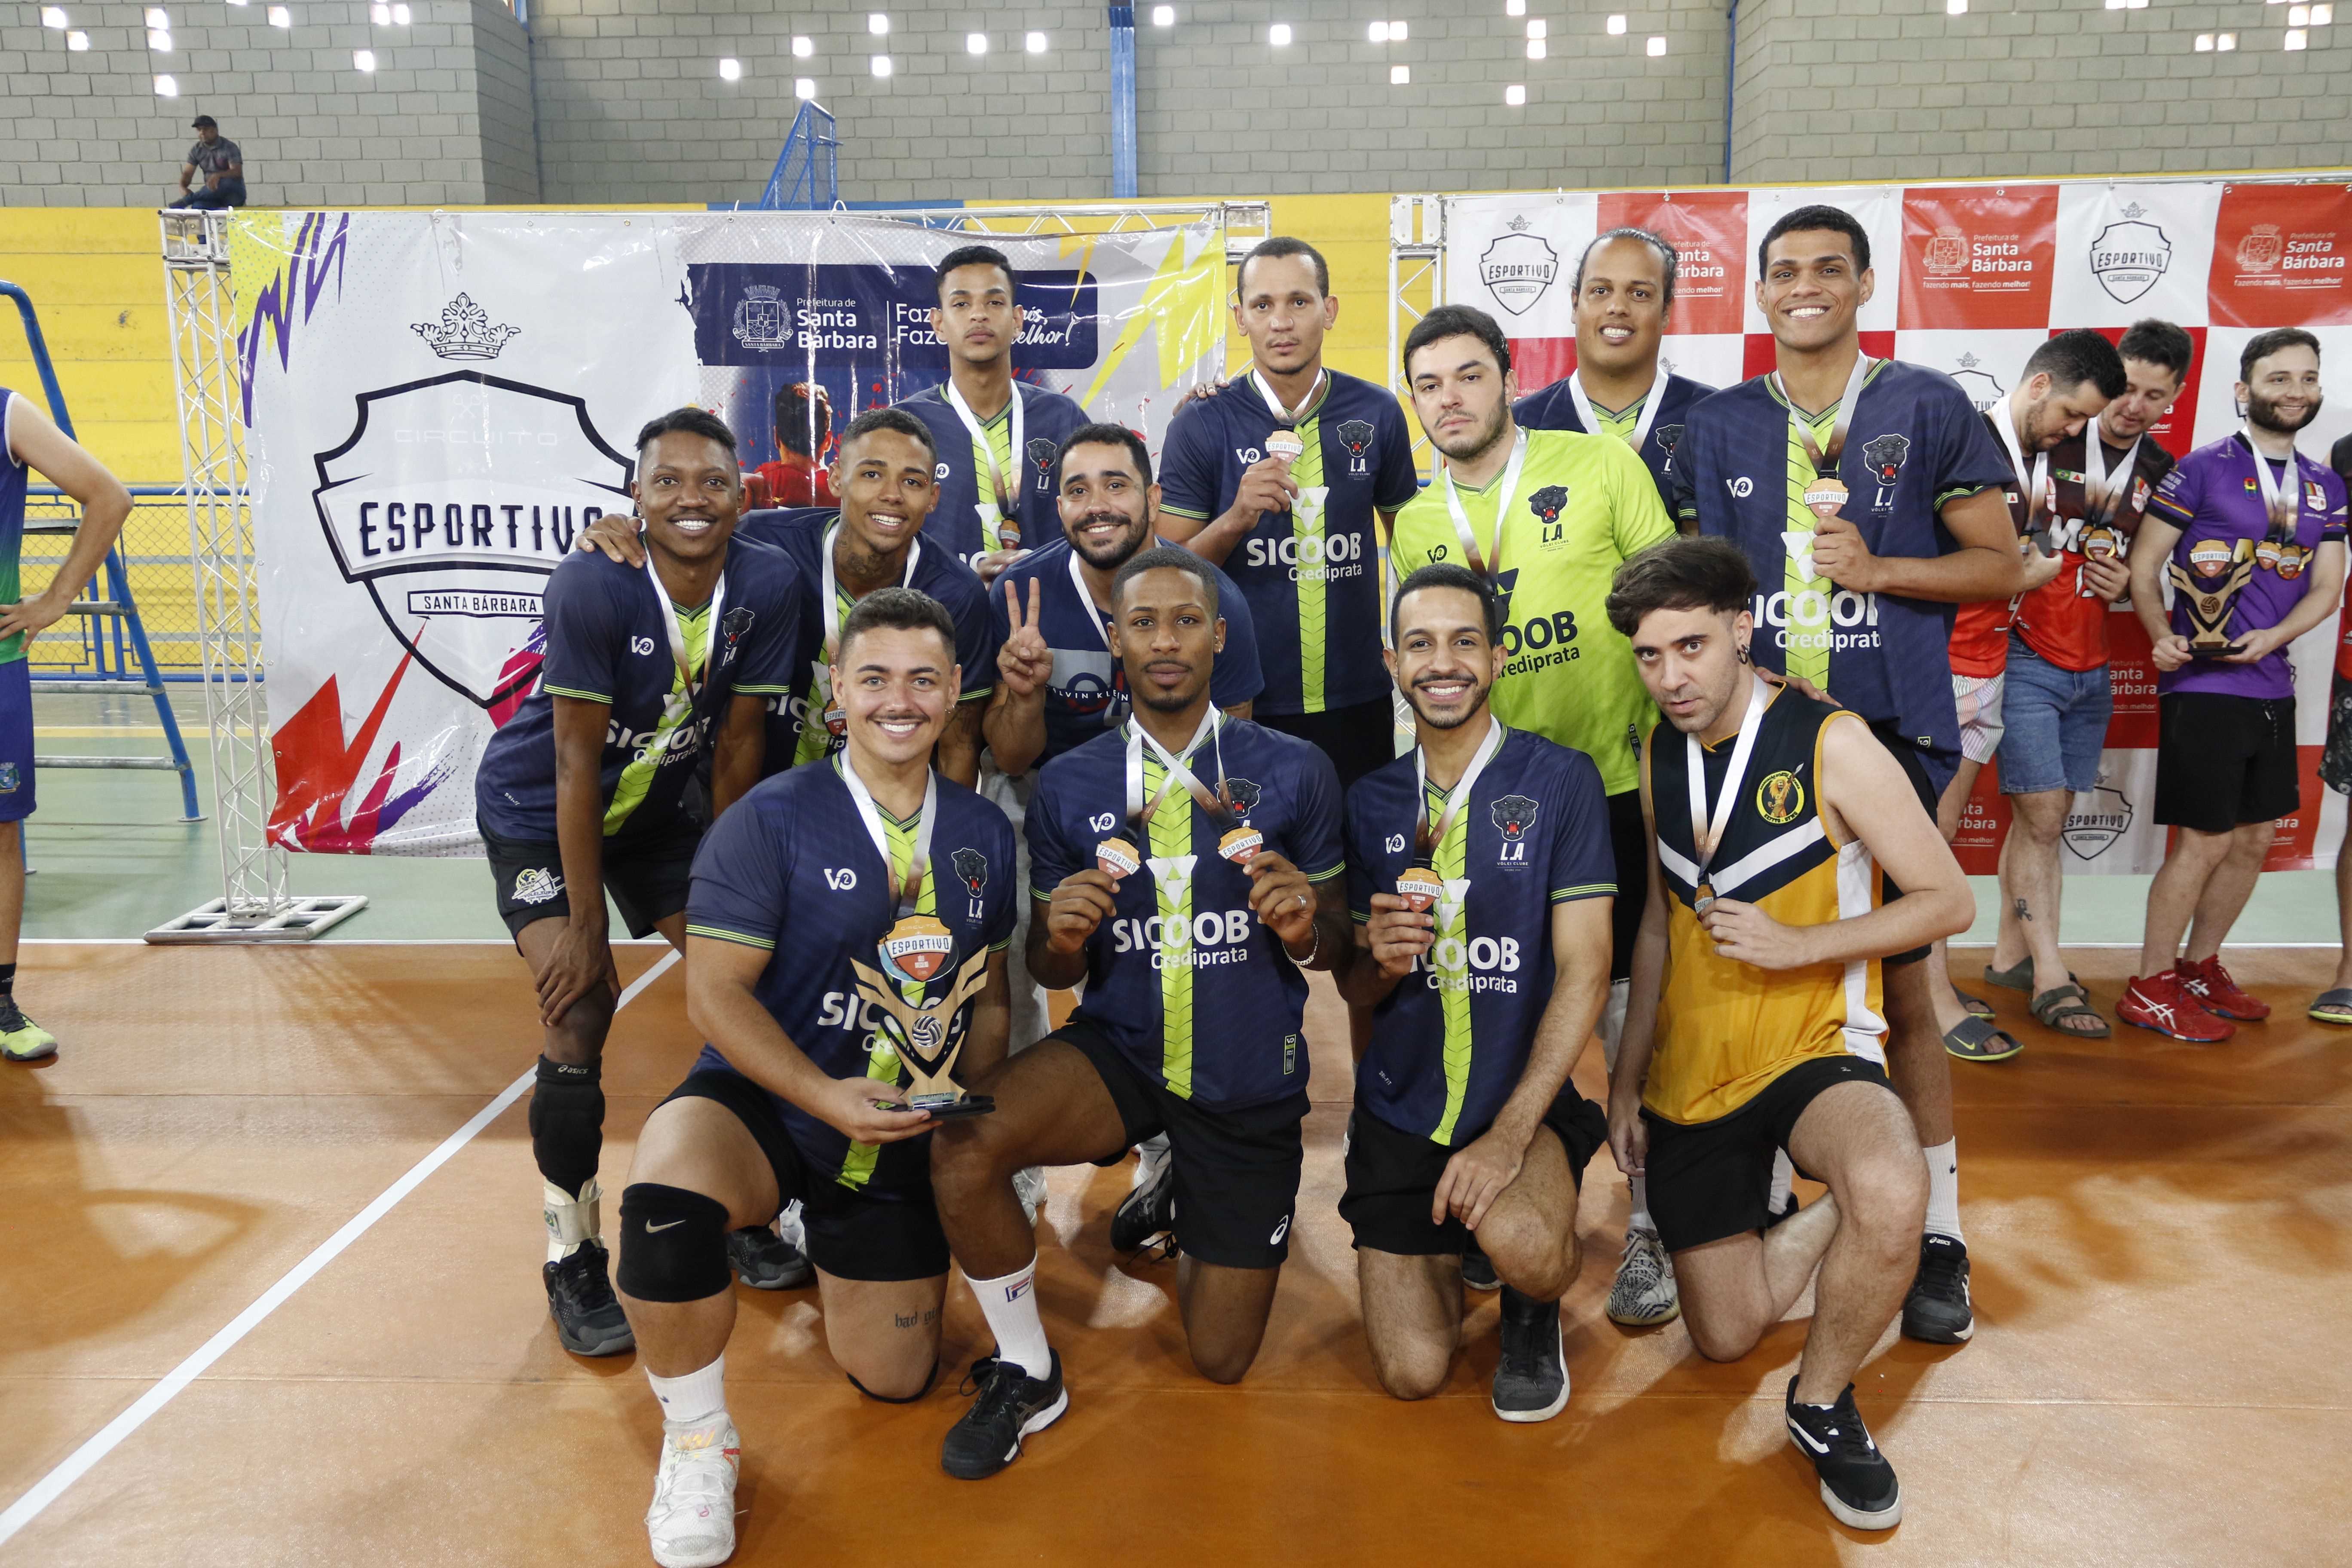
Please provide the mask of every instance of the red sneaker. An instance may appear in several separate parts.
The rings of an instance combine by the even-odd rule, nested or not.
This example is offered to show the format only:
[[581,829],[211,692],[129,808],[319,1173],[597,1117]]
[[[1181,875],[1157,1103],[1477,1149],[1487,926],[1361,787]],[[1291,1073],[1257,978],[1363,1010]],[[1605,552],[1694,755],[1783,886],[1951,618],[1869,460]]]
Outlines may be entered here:
[[2118,1005],[2118,1016],[2124,1022],[2173,1037],[2196,1043],[2216,1043],[2227,1040],[2235,1033],[2232,1024],[2207,1011],[2190,991],[2181,970],[2176,968],[2150,977],[2133,977]]
[[2200,963],[2184,960],[2176,967],[2184,988],[2209,1012],[2223,1017],[2243,1021],[2260,1021],[2268,1018],[2272,1010],[2270,1005],[2239,988],[2216,956]]

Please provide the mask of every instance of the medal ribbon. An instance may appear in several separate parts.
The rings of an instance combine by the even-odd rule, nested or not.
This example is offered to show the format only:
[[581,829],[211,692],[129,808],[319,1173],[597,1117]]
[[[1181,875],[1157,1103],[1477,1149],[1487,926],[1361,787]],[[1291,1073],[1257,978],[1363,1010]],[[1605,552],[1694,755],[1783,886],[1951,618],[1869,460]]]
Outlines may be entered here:
[[[1218,788],[1213,795],[1180,759],[1171,753],[1138,722],[1129,723],[1126,771],[1128,819],[1145,830],[1161,804],[1180,784],[1221,826],[1231,826],[1237,815],[1232,810],[1222,752],[1222,711],[1212,703],[1183,753],[1191,755],[1214,732],[1216,739]],[[1148,805],[1144,800],[1144,747],[1148,744],[1161,764],[1164,778]]]
[[927,874],[937,813],[937,771],[927,770],[926,787],[907,876],[902,884],[892,863],[887,833],[880,818],[879,809],[852,763],[845,755],[835,762],[850,794],[860,818],[881,859],[886,883],[896,905],[898,918],[903,919],[916,912]]
[[2281,545],[2293,544],[2300,513],[2299,473],[2292,454],[2284,465],[2284,482],[2272,472],[2270,460],[2254,443],[2250,424],[2242,426],[2253,463],[2268,520],[2271,539]]
[[[946,384],[947,399],[970,435],[980,463],[976,465],[975,479],[982,464],[998,514],[1000,530],[1005,519],[1015,520],[1016,534],[1021,496],[1020,464],[1025,452],[1024,438],[1024,404],[1017,383],[1009,388],[1009,450],[1016,477],[1009,478],[998,464],[994,446],[988,437],[985,425],[976,416],[950,378]],[[984,529],[984,542],[991,550],[1016,547],[1003,544],[997,531]]]
[[2136,437],[2121,461],[2113,471],[2106,468],[2105,446],[2096,419],[2086,427],[2084,467],[2085,499],[2085,521],[2096,527],[2108,524],[2119,506],[2122,491],[2136,471],[2137,452],[2146,434]]
[[1069,552],[1068,572],[1079,607],[1099,632],[1111,661],[1110,695],[1101,721],[1106,728],[1114,727],[1124,721],[1130,707],[1130,697],[1127,688],[1123,663],[1113,639],[1112,628],[1095,605],[1081,571],[1080,559],[1076,551],[1073,549]]
[[1295,426],[1307,416],[1328,381],[1328,373],[1318,366],[1316,381],[1295,409],[1285,405],[1275,395],[1269,384],[1258,370],[1253,367],[1249,374],[1261,398],[1281,426]]
[[[2033,533],[2046,514],[2045,488],[2047,484],[2048,456],[2046,452],[2036,453],[2030,469],[2025,462],[2021,443],[2014,427],[2014,419],[2005,407],[2000,416],[1992,421],[2009,456],[2014,474],[2027,496],[2028,513],[2025,534]],[[2095,430],[2085,447],[2096,444]]]
[[1751,673],[1749,700],[1729,762],[1719,798],[1710,815],[1706,802],[1704,772],[1705,749],[1696,733],[1685,733],[1689,806],[1696,871],[1693,912],[1703,915],[1714,898],[1707,882],[1708,872],[1739,793],[1768,705],[1764,681]]
[[1528,432],[1520,430],[1501,478],[1493,526],[1493,542],[1490,555],[1482,559],[1464,506],[1452,476],[1450,462],[1439,468],[1446,503],[1469,569],[1492,584],[1499,572],[1499,561],[1505,527],[1515,500],[1528,447]]
[[1470,800],[1472,789],[1486,766],[1501,747],[1507,733],[1504,726],[1490,714],[1489,730],[1466,770],[1446,797],[1446,803],[1433,831],[1426,809],[1427,777],[1424,750],[1417,746],[1414,752],[1417,787],[1416,795],[1415,865],[1428,866],[1459,815]]
[[1865,379],[1877,363],[1859,352],[1839,404],[1827,447],[1816,446],[1809,422],[1804,418],[1786,389],[1777,370],[1771,373],[1771,384],[1789,409],[1790,426],[1819,477],[1835,477]]
[[[675,605],[649,553],[645,569],[662,610],[662,621],[679,680],[685,705],[690,708],[701,690],[694,676]],[[710,597],[702,667],[706,679],[710,667],[722,616],[725,581],[722,568]]]
[[[1669,373],[1661,358],[1652,386],[1643,398],[1642,411],[1633,432],[1628,438],[1629,444],[1637,454],[1642,450],[1664,398]],[[1600,434],[1601,425],[1593,405],[1581,385],[1580,376],[1571,373],[1568,384],[1573,405],[1584,430],[1588,433]]]
[[[837,520],[825,533],[821,547],[821,606],[824,634],[824,663],[830,668],[837,651],[841,621],[840,598],[835,563],[835,546],[843,524]],[[910,584],[919,560],[921,545],[919,537],[910,541],[906,564],[901,575],[900,585]]]

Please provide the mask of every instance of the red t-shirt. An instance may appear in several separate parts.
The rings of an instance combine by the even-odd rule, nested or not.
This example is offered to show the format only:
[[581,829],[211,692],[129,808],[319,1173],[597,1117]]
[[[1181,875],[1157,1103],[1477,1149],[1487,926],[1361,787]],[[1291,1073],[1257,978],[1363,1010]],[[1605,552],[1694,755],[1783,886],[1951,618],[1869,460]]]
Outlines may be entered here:
[[2176,464],[2172,456],[2149,437],[2139,440],[2130,474],[2119,473],[2126,452],[2102,439],[2103,460],[2112,483],[2110,510],[2104,522],[2089,520],[2084,469],[2085,438],[2095,426],[2095,421],[2083,437],[2072,437],[2050,453],[2050,469],[2058,499],[2049,538],[2063,558],[2057,576],[2017,602],[2016,634],[2042,658],[2059,668],[2085,673],[2109,663],[2107,616],[2114,609],[2081,581],[2081,570],[2091,550],[2102,550],[2125,558],[2156,487]]
[[[2335,662],[2335,675],[2352,681],[2352,593],[2347,593],[2346,607],[2339,624],[2339,637]],[[2338,439],[2330,451],[2330,467],[2340,476],[2352,476],[2352,435]],[[2352,477],[2347,477],[2347,487],[2352,487]]]
[[775,507],[830,506],[837,502],[830,488],[828,470],[806,458],[787,449],[780,459],[760,465],[756,472],[765,490],[764,505]]
[[[2008,632],[2015,605],[2013,599],[1968,602],[1957,606],[1949,645],[1949,665],[1954,675],[1983,679],[2005,672]],[[2021,533],[2027,522],[2029,508],[2024,491],[2012,476],[2002,490],[2011,510],[2013,526]],[[1981,415],[1994,440],[2006,449],[2007,443],[1994,420],[2010,416],[2005,400]]]

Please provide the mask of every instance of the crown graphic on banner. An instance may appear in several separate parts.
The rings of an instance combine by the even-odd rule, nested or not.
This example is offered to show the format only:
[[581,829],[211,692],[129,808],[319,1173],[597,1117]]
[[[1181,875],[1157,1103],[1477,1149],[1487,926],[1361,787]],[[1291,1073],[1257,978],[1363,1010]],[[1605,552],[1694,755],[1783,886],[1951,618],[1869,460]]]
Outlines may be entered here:
[[1974,369],[1980,363],[1973,353],[1964,352],[1958,359],[1957,363],[1964,370]]
[[2124,218],[2135,220],[2145,216],[2147,209],[2136,202],[2127,204],[2120,210]]
[[520,334],[520,329],[508,324],[491,325],[486,311],[462,292],[444,308],[439,322],[412,323],[412,329],[430,346],[436,356],[446,359],[490,360],[498,357],[508,341]]

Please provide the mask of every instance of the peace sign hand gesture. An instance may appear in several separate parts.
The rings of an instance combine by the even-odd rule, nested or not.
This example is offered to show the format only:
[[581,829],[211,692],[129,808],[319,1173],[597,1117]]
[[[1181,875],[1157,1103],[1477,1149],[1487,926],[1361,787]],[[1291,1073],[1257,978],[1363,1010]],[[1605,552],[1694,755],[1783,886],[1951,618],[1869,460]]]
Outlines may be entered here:
[[1013,699],[1026,700],[1037,693],[1052,672],[1052,655],[1040,631],[1040,579],[1029,580],[1026,611],[1023,610],[1017,584],[1007,581],[1003,586],[1012,629],[998,654],[1000,678]]

